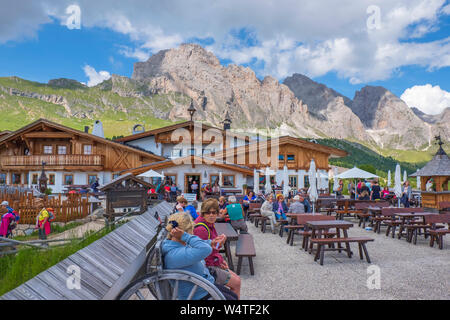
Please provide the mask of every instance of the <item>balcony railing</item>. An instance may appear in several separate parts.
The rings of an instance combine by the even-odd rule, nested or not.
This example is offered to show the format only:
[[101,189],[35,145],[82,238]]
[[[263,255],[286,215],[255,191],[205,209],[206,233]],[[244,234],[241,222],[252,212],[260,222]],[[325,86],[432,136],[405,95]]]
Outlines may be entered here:
[[1,161],[3,167],[8,166],[41,166],[42,162],[46,162],[46,166],[103,166],[105,161],[103,155],[31,155],[29,156],[7,156],[2,158]]

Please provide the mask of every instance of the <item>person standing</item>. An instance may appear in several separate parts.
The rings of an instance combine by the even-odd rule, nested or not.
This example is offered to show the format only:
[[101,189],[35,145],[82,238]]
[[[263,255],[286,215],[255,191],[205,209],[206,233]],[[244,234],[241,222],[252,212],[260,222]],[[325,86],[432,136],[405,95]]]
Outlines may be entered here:
[[408,180],[404,183],[403,187],[403,191],[401,199],[402,204],[403,203],[405,208],[409,208],[410,206],[410,202],[412,191]]
[[371,194],[371,200],[377,200],[381,199],[381,193],[380,195],[381,189],[379,185],[378,186],[378,181],[375,180],[372,187]]

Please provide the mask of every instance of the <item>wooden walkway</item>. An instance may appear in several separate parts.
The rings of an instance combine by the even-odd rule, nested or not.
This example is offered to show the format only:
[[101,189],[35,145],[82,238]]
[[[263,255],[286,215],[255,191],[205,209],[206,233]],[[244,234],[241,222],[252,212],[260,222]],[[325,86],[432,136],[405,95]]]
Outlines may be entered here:
[[[0,300],[47,300],[51,299],[62,300],[108,300],[115,299],[122,289],[130,283],[145,262],[150,243],[156,234],[159,222],[155,217],[156,211],[162,220],[172,213],[173,206],[165,201],[151,208],[145,213],[133,219],[107,235],[72,255],[13,290],[1,296]],[[69,289],[67,283],[70,276],[68,272],[69,268],[74,266],[80,268],[81,282],[81,289]]]

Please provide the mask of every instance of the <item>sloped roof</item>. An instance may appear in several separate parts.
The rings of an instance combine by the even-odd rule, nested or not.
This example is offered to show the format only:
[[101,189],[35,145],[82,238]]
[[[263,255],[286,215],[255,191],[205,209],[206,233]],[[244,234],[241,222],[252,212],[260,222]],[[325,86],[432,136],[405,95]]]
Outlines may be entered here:
[[411,177],[420,176],[450,176],[450,159],[441,146],[438,151],[434,157],[424,167],[418,171],[410,175]]
[[[344,157],[348,155],[347,151],[336,148],[327,146],[320,144],[307,141],[302,139],[289,136],[283,136],[276,138],[280,146],[286,144],[291,144],[303,148],[321,152],[328,154],[332,157]],[[245,153],[255,147],[260,148],[266,148],[270,147],[271,139],[267,139],[269,140],[256,141],[247,145],[229,148],[213,153],[214,158],[218,158],[223,157],[228,151],[235,150],[239,154]]]
[[143,156],[150,157],[156,160],[162,160],[166,158],[154,154],[150,152],[127,145],[99,137],[95,135],[64,126],[46,119],[39,119],[17,130],[6,135],[0,137],[0,145],[9,140],[27,131],[27,130],[31,130],[35,127],[41,124],[66,132],[67,132],[90,139],[99,142],[110,145],[112,145],[117,148],[126,149],[131,152],[137,153]]
[[[167,126],[156,129],[149,130],[144,132],[134,134],[120,138],[119,138],[114,141],[121,142],[127,142],[155,135],[160,133],[173,131],[177,129],[189,127],[195,125],[195,121],[187,121]],[[201,124],[202,128],[206,130],[216,130],[222,132],[226,131],[225,130],[202,123],[198,122],[197,124]],[[234,135],[248,141],[249,139],[248,137],[237,134]]]

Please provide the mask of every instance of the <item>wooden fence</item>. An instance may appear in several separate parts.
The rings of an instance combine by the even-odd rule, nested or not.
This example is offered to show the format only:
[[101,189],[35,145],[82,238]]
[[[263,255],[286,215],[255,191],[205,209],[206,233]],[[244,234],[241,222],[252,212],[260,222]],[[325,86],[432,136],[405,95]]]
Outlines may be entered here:
[[[45,196],[44,201],[44,206],[47,208],[54,208],[55,222],[68,222],[88,216],[91,212],[91,206],[86,196],[79,194],[70,194],[67,196],[61,196],[49,198],[50,197]],[[19,224],[36,224],[36,217],[41,209],[34,208],[33,204],[35,201],[32,193],[22,193],[17,191],[13,193],[2,192],[0,189],[0,202],[5,200],[9,202],[10,206],[18,212],[20,216]]]

